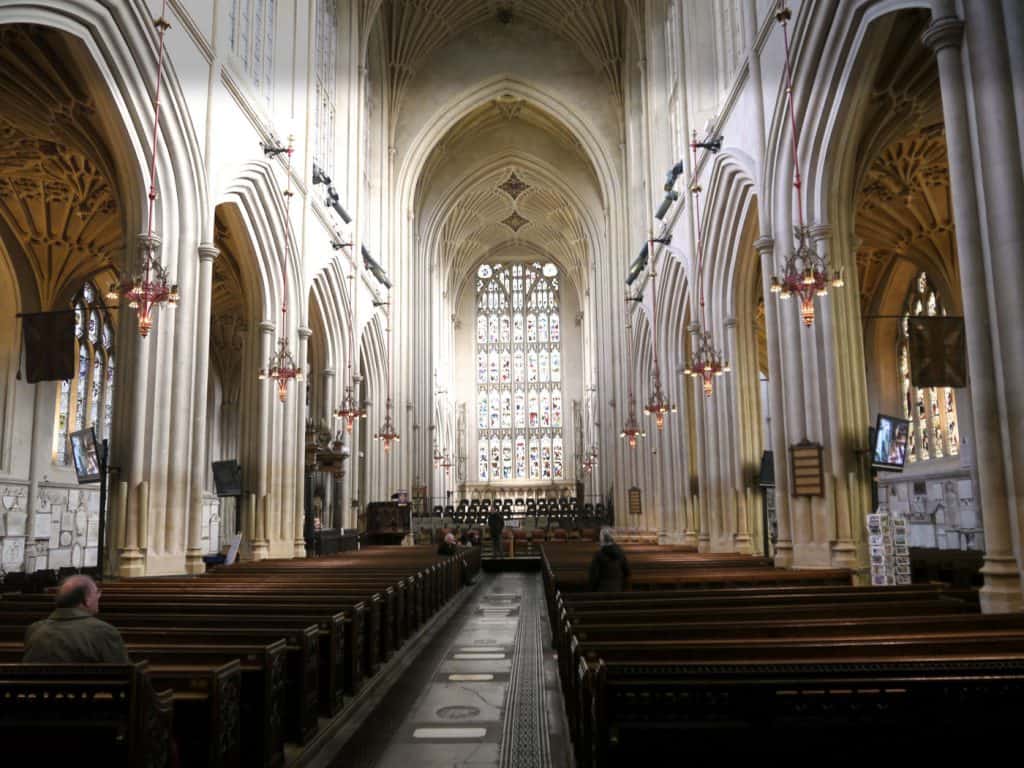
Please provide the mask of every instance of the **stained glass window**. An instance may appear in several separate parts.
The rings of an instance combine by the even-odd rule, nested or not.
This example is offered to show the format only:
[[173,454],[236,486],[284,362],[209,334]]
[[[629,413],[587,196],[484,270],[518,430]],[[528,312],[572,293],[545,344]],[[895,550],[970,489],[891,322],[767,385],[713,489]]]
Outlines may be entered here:
[[268,106],[271,102],[273,81],[276,14],[276,0],[232,0],[229,17],[231,24],[229,32],[229,41],[232,51],[241,63],[243,72],[249,77],[257,94],[263,98]]
[[478,472],[480,480],[517,479],[529,480],[560,479],[564,477],[564,459],[562,455],[563,401],[561,385],[559,270],[553,263],[495,264],[482,265],[477,272],[477,315],[476,320]]
[[85,283],[72,302],[75,319],[76,372],[73,379],[62,381],[57,392],[52,448],[53,459],[59,465],[69,464],[68,435],[70,431],[93,427],[99,440],[110,437],[114,405],[114,331],[98,293],[90,283]]
[[315,50],[315,63],[316,77],[314,130],[315,136],[313,161],[330,174],[333,168],[335,125],[337,52],[338,30],[337,3],[333,0],[317,0],[316,7]]
[[940,317],[946,314],[938,294],[926,273],[921,272],[913,282],[904,306],[904,318],[900,324],[897,355],[898,372],[904,415],[911,423],[909,442],[909,461],[915,462],[959,454],[959,428],[957,414],[956,396],[952,388],[917,388],[913,386],[909,347],[909,324],[906,317],[921,316]]

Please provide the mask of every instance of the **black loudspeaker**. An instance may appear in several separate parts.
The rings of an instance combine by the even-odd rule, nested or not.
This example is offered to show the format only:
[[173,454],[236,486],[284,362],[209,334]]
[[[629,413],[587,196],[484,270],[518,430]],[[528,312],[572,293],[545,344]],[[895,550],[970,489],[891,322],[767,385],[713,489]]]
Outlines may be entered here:
[[223,497],[233,497],[242,495],[242,468],[236,460],[212,462],[212,468],[217,495]]

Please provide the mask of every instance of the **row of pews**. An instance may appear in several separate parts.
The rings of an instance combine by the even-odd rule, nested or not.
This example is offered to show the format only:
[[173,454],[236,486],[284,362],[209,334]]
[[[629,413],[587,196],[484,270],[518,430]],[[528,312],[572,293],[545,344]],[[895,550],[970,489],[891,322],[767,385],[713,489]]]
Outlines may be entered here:
[[674,547],[624,547],[632,570],[634,592],[586,593],[586,568],[596,547],[565,545],[543,548],[543,572],[569,725],[578,767],[622,765],[638,760],[661,765],[668,755],[700,765],[750,759],[773,764],[889,764],[899,749],[913,751],[915,761],[956,759],[985,750],[1015,749],[1024,696],[1024,614],[980,615],[976,593],[939,584],[886,587],[852,587],[849,571],[785,571],[758,557],[700,554]]
[[88,665],[20,665],[25,628],[52,610],[52,595],[10,594],[0,595],[0,739],[5,755],[39,756],[43,747],[80,755],[83,739],[100,754],[111,756],[106,764],[165,768],[173,750],[182,766],[277,768],[285,763],[285,744],[308,745],[327,718],[335,718],[378,669],[480,569],[479,550],[466,549],[451,557],[438,556],[432,547],[373,547],[336,556],[313,559],[257,561],[222,567],[200,577],[147,578],[103,583],[99,616],[119,628],[133,663],[131,667]]

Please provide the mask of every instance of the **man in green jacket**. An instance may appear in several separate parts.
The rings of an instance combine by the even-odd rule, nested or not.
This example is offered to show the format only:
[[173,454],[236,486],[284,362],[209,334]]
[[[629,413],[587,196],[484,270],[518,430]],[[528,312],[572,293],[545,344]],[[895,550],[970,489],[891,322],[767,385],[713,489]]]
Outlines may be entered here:
[[116,628],[95,617],[99,607],[100,588],[92,579],[82,574],[68,577],[60,586],[56,596],[56,608],[48,618],[33,623],[26,631],[23,663],[88,663],[131,664],[121,636]]

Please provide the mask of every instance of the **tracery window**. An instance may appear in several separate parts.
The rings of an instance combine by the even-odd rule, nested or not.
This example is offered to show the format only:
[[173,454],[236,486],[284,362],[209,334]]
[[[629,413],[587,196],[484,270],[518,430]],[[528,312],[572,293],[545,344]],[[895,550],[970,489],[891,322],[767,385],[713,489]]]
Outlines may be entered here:
[[909,442],[909,461],[913,462],[958,455],[960,441],[956,397],[952,388],[944,387],[917,388],[913,386],[909,346],[909,326],[908,317],[923,316],[944,316],[946,312],[935,289],[926,273],[921,272],[914,280],[905,303],[898,342],[898,365],[904,415],[911,423]]
[[316,73],[314,162],[329,172],[333,168],[335,125],[336,75],[338,25],[336,0],[317,0],[315,37]]
[[58,389],[52,452],[55,463],[65,465],[69,463],[68,433],[93,426],[98,440],[109,437],[113,413],[113,396],[115,367],[114,346],[114,331],[100,295],[91,283],[85,283],[72,302],[75,320],[76,373],[73,379],[62,381]]
[[256,93],[270,106],[272,97],[276,16],[277,0],[232,0],[229,15],[229,40],[231,49],[241,63],[243,71],[251,80]]
[[478,474],[480,480],[537,480],[560,479],[564,477],[563,418],[559,284],[559,269],[552,263],[484,264],[478,268],[476,336],[477,384]]

